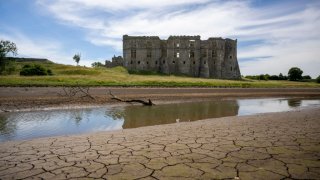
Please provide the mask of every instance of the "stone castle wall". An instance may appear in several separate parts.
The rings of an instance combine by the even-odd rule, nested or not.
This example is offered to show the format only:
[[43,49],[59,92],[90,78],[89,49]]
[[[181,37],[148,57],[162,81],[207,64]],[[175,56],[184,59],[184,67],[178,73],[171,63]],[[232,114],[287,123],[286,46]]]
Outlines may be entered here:
[[118,66],[124,66],[124,61],[122,57],[120,56],[114,56],[113,58],[112,56],[112,61],[108,60],[105,61],[105,66],[109,68],[115,67]]
[[207,40],[201,40],[199,36],[171,36],[166,40],[162,40],[156,36],[133,36],[123,35],[123,55],[124,65],[128,70],[145,71],[153,71],[168,74],[184,75],[196,77],[227,79],[239,79],[241,76],[237,58],[237,40],[217,38],[210,38]]

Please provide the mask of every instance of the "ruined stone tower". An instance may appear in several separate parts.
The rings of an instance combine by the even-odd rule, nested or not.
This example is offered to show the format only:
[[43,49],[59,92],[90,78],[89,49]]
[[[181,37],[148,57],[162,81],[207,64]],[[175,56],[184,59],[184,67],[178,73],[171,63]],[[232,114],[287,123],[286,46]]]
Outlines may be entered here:
[[201,40],[199,36],[171,36],[166,40],[162,40],[156,36],[133,36],[123,35],[123,49],[124,65],[128,70],[141,71],[153,71],[167,74],[184,75],[196,77],[227,79],[240,79],[241,75],[237,59],[237,40],[217,38],[210,38],[207,40]]

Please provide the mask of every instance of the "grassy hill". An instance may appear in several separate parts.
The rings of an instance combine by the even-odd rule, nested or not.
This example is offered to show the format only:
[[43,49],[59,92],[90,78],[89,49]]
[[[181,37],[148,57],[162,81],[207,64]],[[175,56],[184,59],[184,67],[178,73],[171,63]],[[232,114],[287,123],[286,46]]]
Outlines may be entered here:
[[[251,87],[256,88],[268,87],[272,88],[279,87],[320,87],[320,84],[312,82],[273,81],[261,81],[244,79],[239,81],[233,80],[225,80],[213,79],[197,78],[167,75],[145,75],[129,74],[127,70],[123,67],[107,68],[92,68],[77,66],[57,64],[50,61],[44,61],[40,62],[17,62],[17,67],[14,75],[0,76],[0,86],[72,86],[76,85],[87,86],[144,86],[167,87],[242,87],[247,88]],[[19,73],[24,64],[36,63],[52,70],[54,75],[52,76],[20,76]]]

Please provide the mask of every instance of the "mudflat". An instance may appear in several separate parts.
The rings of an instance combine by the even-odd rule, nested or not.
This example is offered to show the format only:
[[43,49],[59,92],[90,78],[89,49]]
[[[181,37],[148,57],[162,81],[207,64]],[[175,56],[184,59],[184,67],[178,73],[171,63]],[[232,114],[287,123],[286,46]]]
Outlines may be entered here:
[[261,114],[248,116],[228,117],[146,127],[109,132],[103,132],[70,136],[53,137],[22,141],[5,142],[0,144],[0,179],[31,179],[35,178],[54,179],[90,178],[111,179],[244,179],[283,179],[287,178],[300,179],[320,179],[320,108],[313,108],[287,112]]
[[117,103],[117,101],[112,100],[110,95],[108,95],[110,90],[113,94],[124,99],[140,99],[145,100],[150,99],[154,102],[161,103],[170,101],[203,100],[218,98],[261,97],[288,97],[292,96],[309,97],[320,97],[320,88],[160,88],[152,87],[154,88],[146,87],[90,87],[89,92],[94,98],[88,98],[84,93],[79,92],[75,95],[69,96],[65,93],[70,91],[70,88],[54,87],[0,87],[0,111],[8,111],[28,108],[26,109],[66,105],[93,105],[109,103]]

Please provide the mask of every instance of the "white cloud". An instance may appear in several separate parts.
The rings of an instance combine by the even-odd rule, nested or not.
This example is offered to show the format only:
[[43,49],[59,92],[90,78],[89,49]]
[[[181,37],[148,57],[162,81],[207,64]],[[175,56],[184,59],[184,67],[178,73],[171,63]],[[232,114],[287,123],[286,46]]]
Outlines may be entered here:
[[[173,35],[201,35],[203,39],[213,36],[229,37],[238,38],[239,43],[250,40],[260,41],[264,43],[238,48],[238,56],[240,63],[242,74],[254,74],[267,73],[271,74],[286,73],[291,66],[299,66],[307,73],[314,77],[318,76],[320,67],[320,60],[316,58],[320,56],[318,49],[320,40],[320,3],[313,1],[307,3],[302,1],[286,4],[279,2],[277,4],[259,8],[252,6],[251,1],[241,1],[177,0],[119,0],[115,1],[97,0],[66,0],[48,1],[37,1],[40,6],[46,9],[52,14],[62,23],[82,28],[87,30],[87,34],[86,39],[93,44],[103,46],[111,46],[117,51],[121,51],[122,42],[121,39],[123,34],[136,35],[157,35],[163,38]],[[254,58],[257,60],[251,61],[241,61],[247,58]],[[268,57],[262,59],[258,57]]]
[[[24,57],[41,58],[45,58],[57,63],[66,64],[71,64],[75,65],[75,63],[72,58],[73,56],[76,52],[64,53],[64,48],[61,43],[58,42],[52,39],[35,39],[33,38],[31,39],[25,35],[18,31],[11,29],[9,30],[11,30],[10,34],[4,33],[0,33],[0,39],[7,40],[13,42],[17,45],[18,51],[18,57]],[[80,60],[80,65],[92,66],[91,65],[92,62],[85,59]]]

